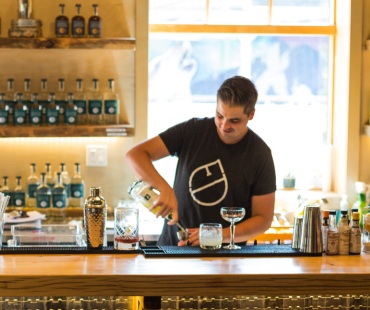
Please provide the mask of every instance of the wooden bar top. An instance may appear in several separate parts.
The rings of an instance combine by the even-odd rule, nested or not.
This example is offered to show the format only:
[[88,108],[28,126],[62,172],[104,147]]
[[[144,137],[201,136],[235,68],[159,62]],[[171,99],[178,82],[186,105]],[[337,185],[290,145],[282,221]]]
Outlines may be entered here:
[[149,296],[165,295],[169,296],[224,295],[237,295],[324,294],[367,294],[370,290],[370,253],[361,255],[309,257],[270,257],[251,258],[239,257],[163,258],[146,258],[140,254],[113,254],[61,255],[57,254],[43,255],[0,255],[0,296],[42,296],[46,293],[52,296]]

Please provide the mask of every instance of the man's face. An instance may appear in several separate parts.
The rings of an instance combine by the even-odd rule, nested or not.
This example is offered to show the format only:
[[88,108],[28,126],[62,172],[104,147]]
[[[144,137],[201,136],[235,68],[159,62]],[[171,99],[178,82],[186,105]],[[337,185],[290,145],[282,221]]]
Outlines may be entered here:
[[221,140],[226,144],[234,144],[240,141],[244,137],[248,130],[247,125],[249,120],[252,120],[254,115],[254,110],[249,116],[244,113],[244,107],[240,106],[232,106],[225,104],[220,100],[218,100],[217,105],[216,111],[215,122],[217,129],[218,134]]

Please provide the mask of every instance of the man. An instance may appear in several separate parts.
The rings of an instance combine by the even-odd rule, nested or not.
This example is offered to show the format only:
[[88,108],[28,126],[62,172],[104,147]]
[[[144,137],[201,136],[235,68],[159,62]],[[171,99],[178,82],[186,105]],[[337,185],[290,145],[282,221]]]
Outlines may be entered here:
[[[198,230],[201,223],[210,222],[223,223],[223,243],[230,242],[229,223],[221,219],[220,207],[245,207],[246,215],[242,221],[237,224],[235,242],[244,242],[267,230],[270,226],[273,218],[276,186],[275,169],[270,149],[260,137],[247,127],[249,121],[253,119],[258,95],[254,85],[249,79],[239,76],[235,76],[226,80],[218,90],[216,113],[215,118],[192,119],[169,128],[157,136],[134,147],[126,155],[126,159],[137,176],[160,193],[158,200],[150,207],[162,206],[156,215],[163,217],[171,213],[172,220],[164,224],[162,233],[158,241],[158,245],[199,245]],[[179,157],[173,189],[156,170],[152,162],[170,155]],[[187,228],[189,235],[187,242],[179,241],[176,234],[178,228],[174,224],[178,221]]]

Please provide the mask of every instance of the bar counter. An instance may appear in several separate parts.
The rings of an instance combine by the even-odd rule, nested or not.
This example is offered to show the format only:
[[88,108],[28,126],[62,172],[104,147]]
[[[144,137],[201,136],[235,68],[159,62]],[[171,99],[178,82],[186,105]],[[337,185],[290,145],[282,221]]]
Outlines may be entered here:
[[82,255],[78,254],[64,255],[56,254],[32,255],[0,255],[0,296],[41,296],[46,293],[55,296],[111,296],[210,295],[271,294],[275,295],[286,294],[321,294],[325,293],[338,294],[367,294],[370,290],[370,255],[362,253],[362,255],[309,257],[255,257],[251,258],[239,257],[163,258],[146,258],[140,254],[106,254],[102,255],[92,254]]

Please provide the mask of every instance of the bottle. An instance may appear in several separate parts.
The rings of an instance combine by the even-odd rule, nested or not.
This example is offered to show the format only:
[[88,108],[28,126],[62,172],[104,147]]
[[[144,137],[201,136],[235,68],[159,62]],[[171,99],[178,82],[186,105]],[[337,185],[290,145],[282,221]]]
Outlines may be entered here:
[[3,186],[1,188],[1,192],[5,195],[10,197],[9,199],[8,206],[13,206],[13,193],[10,188],[8,184],[8,176],[3,176]]
[[17,102],[14,108],[14,125],[25,125],[26,123],[27,111],[27,107],[24,103],[23,105],[22,94],[23,93],[18,93],[17,96]]
[[62,179],[61,172],[57,172],[57,181],[51,192],[52,194],[52,214],[53,218],[59,220],[63,220],[65,216],[65,207],[66,209],[68,203],[66,190],[62,182]]
[[85,184],[80,171],[80,163],[75,163],[75,167],[74,174],[71,180],[71,193],[69,201],[70,201],[70,206],[75,207],[82,207],[85,194]]
[[[344,194],[343,194],[340,201],[340,211],[345,211],[349,212],[348,207],[349,206],[348,201],[348,195]],[[349,222],[351,219],[351,213],[346,213],[348,214]],[[338,221],[339,221],[340,217],[339,215],[339,219],[338,218],[337,216]]]
[[101,187],[90,187],[90,196],[85,200],[84,207],[84,224],[86,232],[87,247],[95,249],[102,248],[105,242],[105,232],[107,213],[107,205],[105,199],[101,195]]
[[59,107],[55,102],[55,95],[54,93],[50,93],[49,100],[49,102],[46,109],[46,124],[49,125],[57,125],[59,122]]
[[88,107],[89,119],[89,123],[93,125],[101,124],[102,122],[102,96],[100,92],[99,91],[99,80],[97,79],[93,79],[93,91],[88,94]]
[[21,208],[25,207],[25,192],[21,184],[21,176],[16,176],[16,185],[13,192],[13,205],[17,208]]
[[73,93],[69,93],[68,96],[68,102],[66,106],[65,105],[64,123],[70,125],[76,125],[77,123],[77,107],[74,103],[73,98]]
[[31,162],[30,167],[30,174],[27,180],[27,200],[26,202],[29,207],[35,207],[36,205],[36,193],[37,189],[40,184],[39,178],[38,177],[36,173],[36,164]]
[[39,106],[38,99],[38,94],[36,93],[33,94],[32,102],[29,109],[29,123],[32,125],[39,125],[41,124],[42,116],[42,108],[40,104]]
[[14,109],[16,102],[16,94],[13,89],[13,84],[14,80],[11,78],[10,77],[7,81],[7,90],[5,93],[5,102],[9,107],[9,121],[10,125],[12,122],[14,125]]
[[[129,195],[136,201],[140,203],[146,207],[146,208],[150,208],[154,202],[158,199],[158,194],[153,188],[149,186],[141,180],[138,180],[133,182],[128,191]],[[178,227],[179,231],[178,233],[179,239],[186,240],[187,238],[187,232],[183,225],[179,222],[175,223]],[[161,206],[157,206],[157,207],[149,211],[155,214],[159,211],[160,207]],[[167,221],[172,219],[171,214],[166,216]]]
[[334,210],[330,210],[329,213],[329,228],[327,232],[327,243],[326,254],[329,255],[337,255],[339,250],[339,235],[336,223],[336,211]]
[[66,171],[66,167],[65,163],[61,163],[60,165],[60,169],[62,180],[63,185],[64,185],[68,199],[70,196],[70,179],[67,169]]
[[349,248],[349,254],[360,254],[361,250],[361,230],[359,227],[359,213],[355,211],[352,215],[352,220],[350,228]]
[[323,245],[323,252],[326,252],[327,246],[327,234],[329,227],[329,211],[325,210],[323,211],[322,212],[322,220],[323,218],[322,227]]
[[71,23],[71,27],[72,37],[84,37],[85,35],[85,21],[84,17],[80,14],[81,4],[77,4],[75,5],[76,9],[76,15],[72,18]]
[[69,35],[69,21],[68,17],[64,15],[64,10],[65,6],[64,4],[60,4],[59,7],[59,15],[56,17],[55,22],[55,33],[56,37],[68,37]]
[[65,91],[65,86],[63,77],[58,80],[58,91],[55,95],[55,102],[58,107],[59,105],[59,121],[62,123],[64,123],[65,112],[65,108],[68,102],[68,97]]
[[43,213],[48,214],[50,213],[51,203],[51,191],[49,187],[46,182],[46,173],[42,171],[41,176],[41,182],[36,191],[36,207],[43,210]]
[[6,103],[5,98],[5,93],[0,93],[0,126],[5,126],[9,124],[9,105]]
[[42,113],[42,119],[41,123],[44,124],[46,124],[46,111],[49,101],[49,96],[47,84],[47,80],[48,79],[44,78],[42,79],[41,80],[41,90],[39,94],[38,95],[38,100],[40,107],[41,105]]
[[349,230],[347,211],[341,211],[341,217],[338,225],[339,239],[339,254],[342,255],[348,255],[349,253],[349,236],[350,228]]
[[108,91],[104,94],[104,123],[107,124],[119,124],[119,109],[120,105],[119,98],[117,94],[114,90],[114,82],[113,78],[108,80],[109,87]]
[[76,79],[77,85],[76,91],[74,94],[74,103],[77,107],[77,123],[78,125],[82,125],[86,124],[86,114],[87,116],[86,108],[87,104],[86,103],[86,96],[84,92],[83,91],[83,80],[81,79]]
[[32,103],[32,95],[30,83],[31,82],[30,79],[26,78],[25,80],[24,78],[24,90],[22,94],[22,98],[23,104],[27,106],[27,114],[29,114],[29,110]]
[[51,164],[50,163],[46,163],[45,165],[46,171],[46,182],[47,184],[50,188],[52,190],[55,184],[55,179],[52,174]]
[[355,203],[353,204],[352,209],[357,209],[359,213],[360,219],[359,223],[362,230],[363,226],[363,215],[369,212],[368,211],[368,210],[366,202],[366,184],[363,182],[355,182],[355,186],[357,195],[357,199]]
[[100,38],[102,34],[102,20],[100,16],[98,16],[98,4],[93,4],[93,15],[89,18],[88,23],[88,36],[91,37],[96,38]]

